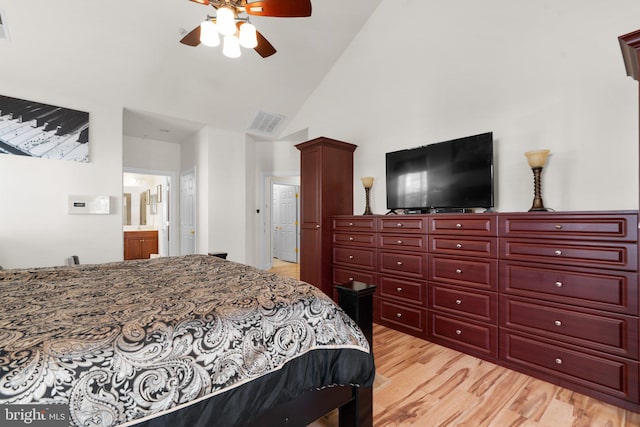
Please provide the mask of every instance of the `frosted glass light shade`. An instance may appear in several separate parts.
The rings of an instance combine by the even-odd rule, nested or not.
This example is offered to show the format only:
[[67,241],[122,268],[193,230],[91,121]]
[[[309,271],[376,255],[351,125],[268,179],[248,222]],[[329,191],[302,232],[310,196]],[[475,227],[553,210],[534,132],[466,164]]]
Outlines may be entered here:
[[212,47],[218,46],[220,43],[220,39],[217,28],[217,25],[210,20],[206,20],[201,24],[200,39],[201,43],[207,46]]
[[245,23],[240,26],[239,42],[242,47],[249,48],[255,48],[257,45],[257,40],[256,27],[249,23]]
[[531,168],[540,168],[544,167],[547,158],[550,152],[547,148],[543,150],[538,150],[525,152],[525,156],[527,157],[528,163]]
[[374,179],[373,177],[362,177],[361,180],[363,184],[364,188],[372,188],[373,183]]
[[222,7],[217,10],[217,17],[216,17],[218,32],[223,35],[232,35],[236,33],[235,16],[233,10],[227,7]]
[[230,58],[237,58],[241,56],[240,46],[238,38],[234,35],[228,35],[224,37],[223,54]]

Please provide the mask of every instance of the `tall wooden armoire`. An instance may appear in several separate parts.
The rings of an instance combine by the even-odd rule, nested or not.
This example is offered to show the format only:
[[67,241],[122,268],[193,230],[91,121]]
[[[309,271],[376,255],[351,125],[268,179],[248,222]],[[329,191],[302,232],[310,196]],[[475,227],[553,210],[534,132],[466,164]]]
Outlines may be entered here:
[[353,214],[353,153],[357,146],[352,144],[324,137],[319,137],[295,146],[301,151],[301,182],[300,266],[300,279],[316,286],[334,299],[332,273],[331,232],[330,215]]

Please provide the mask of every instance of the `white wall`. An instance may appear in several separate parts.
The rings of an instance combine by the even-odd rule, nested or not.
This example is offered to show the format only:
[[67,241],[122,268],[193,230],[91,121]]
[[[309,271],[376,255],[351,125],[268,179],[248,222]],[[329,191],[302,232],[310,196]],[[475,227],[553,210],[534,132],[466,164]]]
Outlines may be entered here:
[[209,204],[209,192],[208,194],[209,182],[208,154],[209,146],[209,127],[203,127],[200,131],[194,134],[181,144],[181,174],[187,171],[194,170],[196,181],[196,253],[207,253],[208,248],[209,228],[208,210]]
[[[0,93],[7,95],[90,112],[90,163],[80,163],[0,154],[0,264],[5,268],[63,265],[69,255],[78,255],[82,264],[122,260],[123,254],[121,199],[122,191],[122,109],[111,105],[88,103],[78,97],[70,96],[62,98],[49,91],[47,85],[31,85],[6,87],[0,76]],[[106,195],[111,197],[111,215],[71,215],[67,213],[68,194],[79,195]]]
[[209,210],[209,218],[208,251],[227,251],[229,260],[245,263],[247,258],[246,233],[247,218],[252,214],[247,207],[246,152],[245,135],[211,128],[209,136],[209,146],[208,161],[210,177],[208,206]]
[[523,211],[531,207],[533,192],[532,174],[522,153],[531,149],[549,148],[552,154],[543,174],[543,195],[546,206],[558,210],[638,209],[638,83],[626,77],[617,37],[640,28],[640,10],[636,0],[621,0],[614,3],[574,0],[541,0],[534,2],[503,0],[438,2],[419,0],[384,0],[369,21],[289,126],[288,131],[309,128],[309,138],[323,135],[360,145],[355,153],[354,209],[357,214],[364,210],[364,193],[359,177],[372,175],[376,178],[370,199],[374,213],[386,213],[384,153],[489,131],[494,131],[496,171],[497,211]]
[[125,168],[146,170],[150,170],[172,172],[179,172],[181,164],[180,157],[181,146],[179,144],[156,140],[133,137],[124,135],[123,140],[123,164]]

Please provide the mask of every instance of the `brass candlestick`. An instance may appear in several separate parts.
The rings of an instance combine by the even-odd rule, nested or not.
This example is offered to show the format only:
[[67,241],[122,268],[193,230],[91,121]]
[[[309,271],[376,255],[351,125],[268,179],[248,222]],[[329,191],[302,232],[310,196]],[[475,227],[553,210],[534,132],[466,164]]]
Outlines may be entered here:
[[532,206],[529,212],[536,211],[548,211],[549,209],[545,208],[541,194],[541,173],[550,152],[550,150],[539,150],[526,152],[525,155],[527,158],[529,166],[531,167],[534,175],[534,197]]
[[373,214],[370,208],[370,190],[373,184],[374,178],[372,177],[362,177],[361,180],[365,189],[366,205],[363,215],[371,215]]

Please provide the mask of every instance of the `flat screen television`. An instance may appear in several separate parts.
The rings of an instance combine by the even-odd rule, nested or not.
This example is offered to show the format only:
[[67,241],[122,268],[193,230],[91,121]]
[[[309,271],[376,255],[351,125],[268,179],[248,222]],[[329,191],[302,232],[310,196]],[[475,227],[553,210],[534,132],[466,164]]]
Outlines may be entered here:
[[434,210],[448,210],[478,208],[490,208],[494,206],[493,178],[493,139],[492,132],[436,143],[415,148],[386,153],[387,208],[392,211],[401,210],[428,212]]

